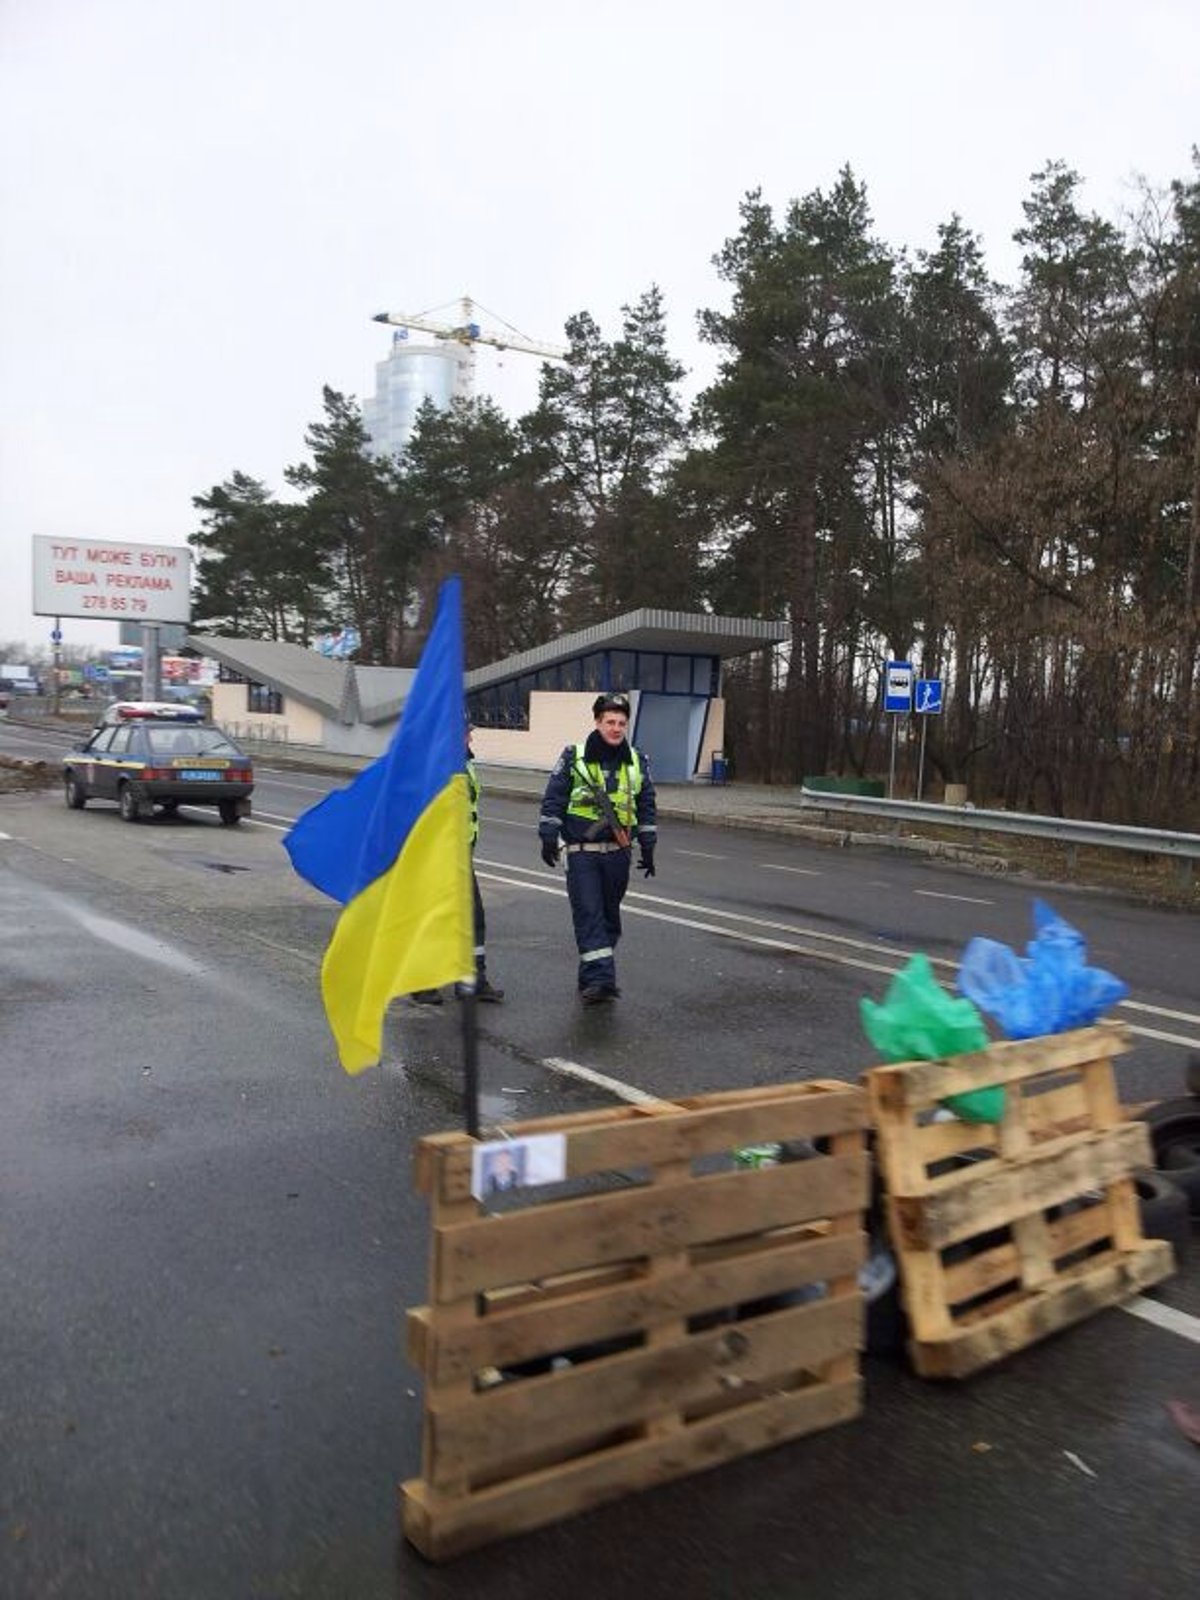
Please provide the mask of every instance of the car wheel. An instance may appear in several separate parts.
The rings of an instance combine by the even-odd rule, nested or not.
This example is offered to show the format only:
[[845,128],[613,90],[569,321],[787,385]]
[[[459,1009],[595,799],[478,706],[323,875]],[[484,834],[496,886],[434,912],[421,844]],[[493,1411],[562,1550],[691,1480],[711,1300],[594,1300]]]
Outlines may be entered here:
[[1192,1229],[1187,1195],[1165,1174],[1153,1169],[1137,1169],[1133,1176],[1138,1198],[1142,1232],[1147,1239],[1164,1239],[1173,1246],[1177,1268],[1183,1266],[1191,1244]]
[[1178,1144],[1165,1154],[1163,1165],[1163,1171],[1173,1184],[1183,1192],[1187,1200],[1193,1217],[1200,1218],[1200,1147],[1188,1148]]
[[1200,1162],[1200,1105],[1195,1098],[1189,1096],[1160,1102],[1146,1108],[1137,1118],[1148,1125],[1153,1149],[1155,1166],[1161,1169],[1187,1168]]
[[73,773],[67,773],[64,780],[66,805],[72,810],[81,810],[86,806],[87,800],[86,793]]
[[123,820],[130,823],[137,822],[141,815],[141,807],[129,783],[125,783],[120,786],[118,797],[118,805],[120,814]]
[[235,800],[223,800],[218,803],[220,819],[223,826],[237,826],[241,820],[241,813]]

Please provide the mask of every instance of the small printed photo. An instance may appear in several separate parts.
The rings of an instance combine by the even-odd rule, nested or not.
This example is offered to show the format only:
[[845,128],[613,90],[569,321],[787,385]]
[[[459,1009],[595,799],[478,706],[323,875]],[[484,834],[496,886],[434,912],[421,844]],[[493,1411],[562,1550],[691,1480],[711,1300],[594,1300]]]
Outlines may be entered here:
[[518,1142],[503,1144],[484,1153],[481,1164],[484,1193],[491,1194],[519,1188],[525,1180],[525,1150]]
[[472,1171],[471,1194],[477,1199],[522,1188],[561,1182],[565,1176],[566,1144],[562,1133],[488,1142],[476,1145],[472,1153]]

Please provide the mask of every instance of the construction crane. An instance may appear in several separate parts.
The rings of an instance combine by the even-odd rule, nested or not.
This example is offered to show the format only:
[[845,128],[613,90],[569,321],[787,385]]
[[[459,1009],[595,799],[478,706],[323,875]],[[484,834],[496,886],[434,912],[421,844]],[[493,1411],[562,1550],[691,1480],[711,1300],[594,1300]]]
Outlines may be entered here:
[[473,398],[475,373],[475,349],[480,343],[503,351],[517,351],[541,357],[545,360],[564,361],[568,354],[564,348],[529,339],[514,329],[500,332],[485,330],[475,319],[476,305],[468,296],[460,300],[461,323],[449,324],[433,320],[425,314],[410,316],[403,313],[380,312],[372,317],[375,322],[432,334],[437,340],[453,342],[461,347],[457,360],[456,392],[463,399]]

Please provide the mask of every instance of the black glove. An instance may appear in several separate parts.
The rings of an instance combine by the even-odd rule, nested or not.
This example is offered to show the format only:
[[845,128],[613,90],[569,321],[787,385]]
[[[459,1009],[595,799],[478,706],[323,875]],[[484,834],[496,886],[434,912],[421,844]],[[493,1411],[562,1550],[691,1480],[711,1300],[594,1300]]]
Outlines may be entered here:
[[640,846],[640,857],[637,865],[639,870],[643,872],[648,879],[655,877],[654,854],[654,846],[646,844]]
[[549,867],[556,868],[558,864],[559,850],[556,838],[542,836],[541,842],[541,852],[544,863]]

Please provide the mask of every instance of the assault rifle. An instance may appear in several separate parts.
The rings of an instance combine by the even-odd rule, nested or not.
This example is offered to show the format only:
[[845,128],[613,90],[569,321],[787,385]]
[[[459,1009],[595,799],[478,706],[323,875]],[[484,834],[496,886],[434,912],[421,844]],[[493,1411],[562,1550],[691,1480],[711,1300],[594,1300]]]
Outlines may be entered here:
[[576,763],[576,773],[582,780],[601,813],[601,817],[588,831],[590,836],[598,832],[605,823],[613,834],[614,840],[621,849],[631,848],[631,835],[629,829],[621,824],[609,795],[602,785],[597,783],[580,763]]

